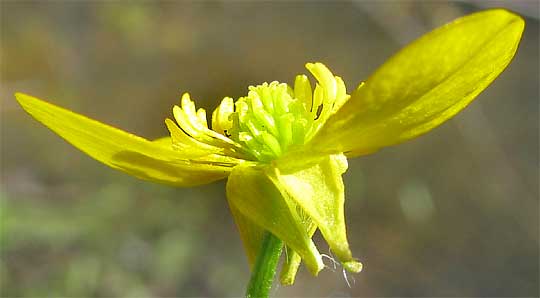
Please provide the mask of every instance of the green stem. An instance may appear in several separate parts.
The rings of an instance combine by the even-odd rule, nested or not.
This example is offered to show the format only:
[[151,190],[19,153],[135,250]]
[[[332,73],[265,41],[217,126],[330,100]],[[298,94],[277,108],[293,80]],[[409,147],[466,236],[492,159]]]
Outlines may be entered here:
[[282,241],[269,232],[267,231],[263,237],[263,240],[254,267],[253,265],[252,273],[246,293],[246,298],[265,298],[269,297],[269,292],[272,286],[277,267],[282,250],[283,245]]

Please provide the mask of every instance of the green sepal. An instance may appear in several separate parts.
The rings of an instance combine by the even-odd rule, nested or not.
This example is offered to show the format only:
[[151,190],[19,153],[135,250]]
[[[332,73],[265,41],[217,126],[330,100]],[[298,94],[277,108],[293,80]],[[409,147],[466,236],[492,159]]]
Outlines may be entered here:
[[347,170],[347,162],[346,158],[343,154],[329,155],[317,164],[313,164],[301,170],[294,170],[274,168],[274,172],[271,176],[275,183],[280,185],[283,191],[289,195],[291,199],[295,201],[316,225],[319,229],[333,252],[341,262],[348,262],[353,261],[352,255],[347,241],[344,214],[344,187],[342,179],[342,174]]
[[256,260],[258,254],[260,250],[264,234],[264,229],[262,228],[249,218],[241,213],[235,205],[230,203],[229,207],[234,219],[236,225],[239,231],[242,242],[244,246],[250,267],[252,268]]
[[[260,227],[269,231],[284,242],[302,257],[311,273],[315,275],[324,267],[321,257],[302,222],[302,216],[298,211],[298,206],[287,196],[280,190],[281,185],[276,185],[267,175],[268,167],[258,167],[239,165],[234,168],[229,177],[226,188],[227,196],[229,204],[244,216]],[[256,254],[256,252],[248,252],[248,255],[252,254]],[[244,245],[247,247],[253,247],[250,245]]]
[[[297,272],[301,263],[301,256],[293,250],[287,247],[285,248],[286,256],[280,274],[280,281],[282,285],[291,285],[294,283]],[[317,227],[310,218],[305,217],[303,221],[304,226],[308,232],[309,237],[312,237],[317,229]]]
[[290,248],[286,246],[285,251],[286,256],[280,274],[280,283],[283,285],[290,285],[294,284],[295,278],[302,260],[300,255],[295,252]]

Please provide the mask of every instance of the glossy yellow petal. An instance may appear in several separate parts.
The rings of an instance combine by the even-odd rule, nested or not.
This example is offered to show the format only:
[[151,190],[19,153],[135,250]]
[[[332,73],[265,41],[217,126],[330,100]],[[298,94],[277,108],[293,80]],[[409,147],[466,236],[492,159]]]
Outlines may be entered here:
[[403,49],[390,59],[368,78],[364,85],[356,90],[338,112],[329,118],[326,124],[315,137],[310,147],[328,152],[346,152],[348,156],[366,154],[385,146],[396,144],[420,135],[432,129],[453,116],[466,106],[498,76],[507,66],[516,52],[524,27],[524,20],[520,17],[501,8],[477,13],[458,19],[423,36]]
[[165,136],[167,137],[163,137],[156,139],[155,139],[151,141],[155,144],[157,144],[166,148],[171,148],[172,146],[172,140],[170,136]]
[[99,122],[25,94],[17,93],[16,98],[21,105],[29,114],[73,145],[97,160],[115,169],[123,171],[141,179],[180,186],[191,186],[205,184],[226,177],[234,164],[216,160],[212,158],[204,159],[199,155],[191,156],[174,151],[171,147],[164,146],[166,138],[153,142]]
[[302,257],[311,273],[315,275],[323,268],[323,265],[321,257],[302,223],[303,214],[299,214],[298,206],[279,189],[280,185],[275,185],[267,175],[265,168],[251,167],[240,165],[234,168],[228,179],[226,190],[229,204],[244,216],[260,227],[270,232],[283,241]]

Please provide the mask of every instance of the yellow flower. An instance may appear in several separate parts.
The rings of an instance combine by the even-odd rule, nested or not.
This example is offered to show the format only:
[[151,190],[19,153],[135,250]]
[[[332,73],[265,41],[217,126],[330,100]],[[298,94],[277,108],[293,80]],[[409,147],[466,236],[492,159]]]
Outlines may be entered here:
[[292,284],[301,259],[315,276],[323,267],[322,258],[311,238],[318,228],[344,269],[357,273],[363,267],[352,256],[347,239],[344,217],[344,187],[341,175],[347,170],[347,158],[371,153],[381,148],[397,144],[425,133],[453,116],[467,105],[501,73],[511,60],[518,46],[525,22],[518,16],[504,10],[495,9],[469,15],[428,33],[400,51],[348,95],[343,80],[321,63],[309,63],[305,66],[318,82],[313,86],[305,75],[296,76],[293,86],[276,82],[249,87],[247,96],[234,100],[226,96],[212,114],[210,130],[205,109],[197,109],[187,93],[182,96],[181,105],[173,108],[174,120],[165,120],[171,137],[150,141],[77,114],[28,95],[16,93],[17,100],[28,113],[85,153],[111,167],[142,179],[184,187],[204,184],[228,177],[227,198],[251,263],[259,250],[264,231],[269,231],[284,242],[288,252],[281,278],[283,283]]

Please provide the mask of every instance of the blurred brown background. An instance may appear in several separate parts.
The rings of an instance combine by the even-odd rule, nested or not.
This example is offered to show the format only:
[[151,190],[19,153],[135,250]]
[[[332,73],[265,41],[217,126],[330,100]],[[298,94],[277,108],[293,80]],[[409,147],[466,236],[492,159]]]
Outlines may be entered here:
[[[2,297],[64,296],[68,297],[219,296],[242,296],[249,274],[246,258],[226,203],[223,182],[190,189],[173,188],[144,182],[107,168],[73,148],[24,113],[14,100],[13,93],[20,90],[151,139],[167,134],[162,120],[170,115],[182,92],[189,91],[200,106],[211,109],[225,96],[244,96],[248,85],[275,80],[292,83],[295,74],[305,73],[304,62],[322,61],[343,78],[351,89],[408,41],[452,19],[487,7],[504,6],[526,16],[527,27],[519,50],[510,67],[464,112],[424,137],[351,161],[346,177],[346,216],[353,253],[366,265],[363,272],[354,276],[356,282],[349,289],[340,271],[325,270],[315,279],[303,267],[294,286],[274,288],[275,297],[492,296],[539,296],[538,152],[539,48],[538,1],[384,2],[349,1],[337,2],[157,2],[1,1],[1,205],[0,282]],[[326,244],[317,239],[321,252],[329,251]]]

